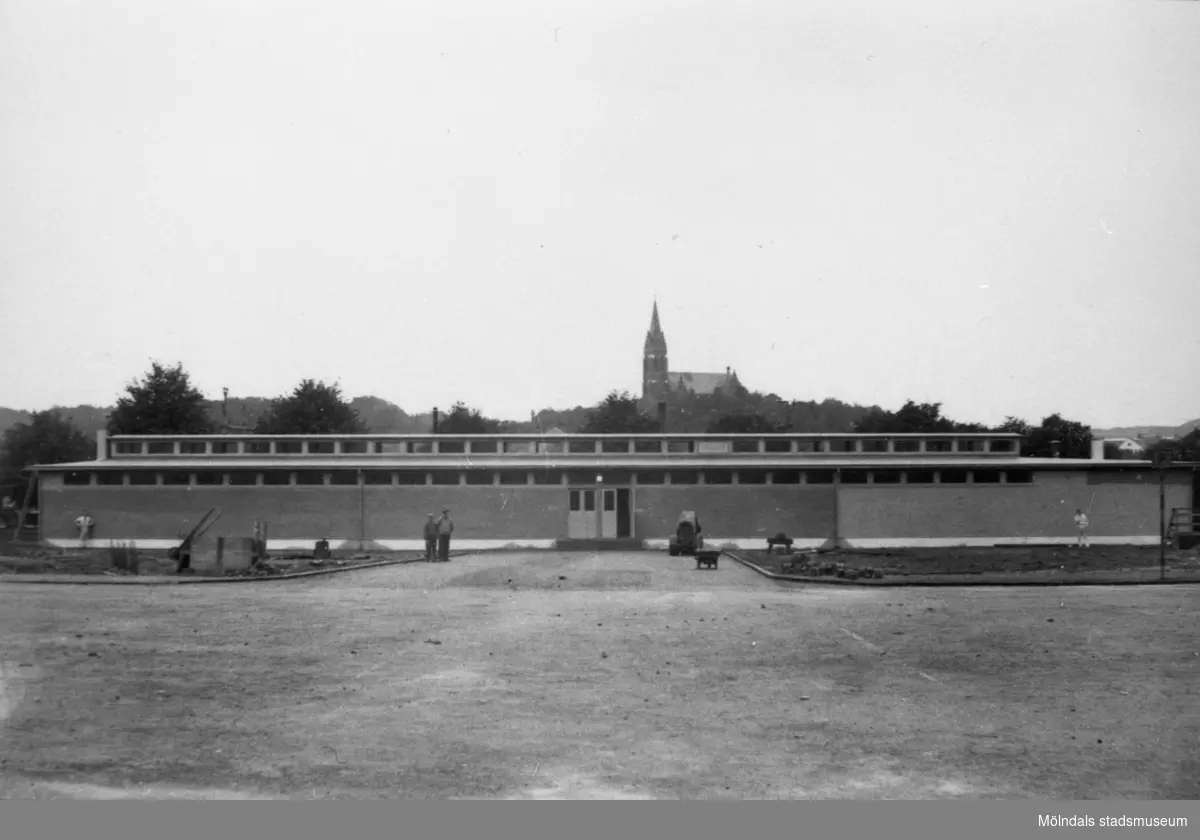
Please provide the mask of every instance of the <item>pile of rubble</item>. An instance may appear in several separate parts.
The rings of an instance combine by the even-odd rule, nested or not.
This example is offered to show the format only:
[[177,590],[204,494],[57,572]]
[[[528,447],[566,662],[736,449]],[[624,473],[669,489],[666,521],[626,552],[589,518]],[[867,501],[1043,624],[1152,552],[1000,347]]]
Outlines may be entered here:
[[386,559],[369,553],[354,554],[347,558],[336,558],[330,555],[322,556],[322,552],[318,552],[311,558],[305,557],[308,561],[308,565],[319,568],[331,566],[336,567],[344,567],[350,565],[356,566],[375,561]]
[[[331,567],[343,567],[349,565],[349,561],[344,559],[322,558],[313,558],[308,561],[308,565],[316,568]],[[356,556],[355,560],[359,560]]]
[[884,577],[884,573],[880,570],[873,568],[848,568],[844,563],[816,558],[809,558],[802,560],[798,560],[784,565],[782,571],[786,574],[811,577],[819,577],[830,576],[849,580],[864,579],[880,579]]
[[252,578],[260,578],[283,574],[284,570],[265,562],[261,561],[252,565],[248,568],[240,570],[229,570],[225,571],[225,576],[229,577]]

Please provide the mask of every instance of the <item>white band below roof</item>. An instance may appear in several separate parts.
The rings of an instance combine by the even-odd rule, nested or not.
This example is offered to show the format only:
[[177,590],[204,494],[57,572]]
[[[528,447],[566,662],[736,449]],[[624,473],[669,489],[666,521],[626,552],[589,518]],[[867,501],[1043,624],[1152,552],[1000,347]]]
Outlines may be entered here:
[[834,455],[801,453],[779,453],[766,455],[740,454],[657,456],[652,455],[574,456],[467,455],[417,456],[255,456],[117,456],[102,462],[95,461],[41,465],[29,468],[48,473],[101,471],[218,472],[327,472],[363,470],[369,472],[408,471],[588,471],[603,470],[655,472],[711,470],[783,471],[788,470],[913,470],[962,469],[995,470],[1064,469],[1076,468],[1150,472],[1150,461],[1099,461],[1092,459],[1022,458],[1008,454],[906,454],[875,456],[859,454]]

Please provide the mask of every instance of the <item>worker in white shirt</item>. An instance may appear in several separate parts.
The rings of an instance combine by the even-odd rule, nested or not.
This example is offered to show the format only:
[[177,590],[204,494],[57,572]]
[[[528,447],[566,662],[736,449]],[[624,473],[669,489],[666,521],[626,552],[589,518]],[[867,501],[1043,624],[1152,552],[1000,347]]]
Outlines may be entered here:
[[1088,515],[1078,508],[1074,519],[1077,529],[1077,547],[1089,547],[1089,542],[1088,537],[1086,532],[1089,525]]
[[74,523],[78,530],[80,542],[85,542],[89,540],[95,524],[89,513],[86,510],[82,515],[77,518]]

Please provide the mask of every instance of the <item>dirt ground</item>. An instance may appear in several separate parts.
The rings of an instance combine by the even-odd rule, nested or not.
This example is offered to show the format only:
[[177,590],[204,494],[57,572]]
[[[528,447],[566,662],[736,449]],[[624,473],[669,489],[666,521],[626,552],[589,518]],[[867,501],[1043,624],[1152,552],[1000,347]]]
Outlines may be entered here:
[[876,590],[780,586],[725,558],[718,571],[696,571],[692,560],[659,553],[578,553],[480,554],[441,564],[412,564],[284,583],[206,587],[0,585],[0,794],[7,798],[787,798],[1194,798],[1200,796],[1200,641],[1200,587],[977,588]]

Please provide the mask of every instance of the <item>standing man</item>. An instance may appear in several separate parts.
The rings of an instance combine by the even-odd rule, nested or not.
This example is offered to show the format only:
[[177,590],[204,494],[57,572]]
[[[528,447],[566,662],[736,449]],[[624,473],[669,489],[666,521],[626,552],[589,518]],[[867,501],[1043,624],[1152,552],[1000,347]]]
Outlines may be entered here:
[[95,524],[88,511],[86,511],[74,521],[79,533],[79,537],[80,541],[85,543],[89,540]]
[[1077,509],[1074,519],[1077,529],[1078,536],[1077,543],[1077,547],[1088,547],[1089,543],[1086,531],[1089,525],[1088,516],[1081,509]]
[[449,549],[450,541],[454,528],[454,524],[450,516],[448,508],[444,508],[441,517],[437,523],[439,558],[441,562],[449,562]]
[[435,520],[435,513],[430,513],[424,526],[424,534],[426,549],[426,558],[427,562],[435,562],[438,540],[438,524]]

